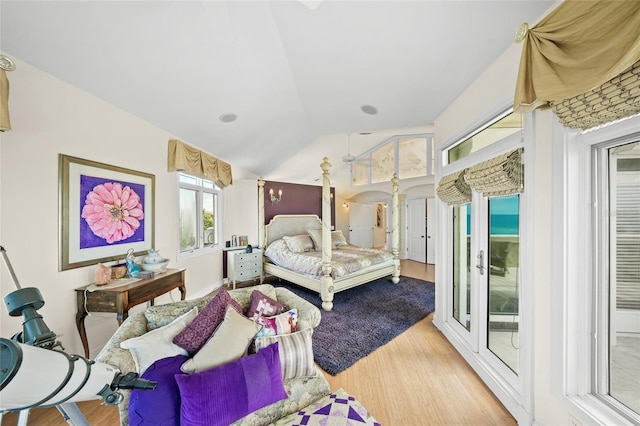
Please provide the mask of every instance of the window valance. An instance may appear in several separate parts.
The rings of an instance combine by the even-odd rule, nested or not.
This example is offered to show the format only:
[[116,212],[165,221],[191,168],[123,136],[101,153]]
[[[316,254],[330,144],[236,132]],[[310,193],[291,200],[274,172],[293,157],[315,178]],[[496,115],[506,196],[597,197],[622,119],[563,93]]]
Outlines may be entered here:
[[450,205],[457,205],[471,202],[471,189],[465,181],[464,176],[467,169],[465,169],[460,171],[443,177],[440,181],[436,191],[437,195],[441,200],[445,201]]
[[[523,47],[514,100],[514,110],[529,111],[539,107],[546,107],[550,104],[559,111],[568,111],[563,119],[564,124],[575,122],[572,109],[578,111],[578,115],[584,115],[583,108],[591,111],[585,115],[595,116],[598,111],[605,111],[597,121],[608,120],[611,116],[632,115],[631,111],[639,112],[637,89],[633,80],[637,77],[637,67],[633,67],[640,59],[640,1],[634,0],[608,1],[599,0],[595,1],[566,1],[561,4],[535,26],[531,28],[523,23],[516,36],[516,41],[523,41]],[[590,126],[594,122],[590,119],[586,125]],[[574,125],[584,126],[577,120]],[[583,99],[588,99],[586,106]]]
[[0,67],[0,131],[4,131],[11,130],[11,126],[10,121],[8,104],[9,90],[9,82],[6,75],[6,71]]
[[521,160],[521,148],[496,157],[478,164],[466,170],[464,178],[467,184],[473,189],[481,193],[485,196],[508,195],[522,192],[524,188],[523,181],[523,166]]
[[232,172],[231,165],[209,154],[199,150],[178,140],[169,140],[168,149],[168,171],[183,171],[197,176],[201,176],[210,179],[222,188],[232,184]]

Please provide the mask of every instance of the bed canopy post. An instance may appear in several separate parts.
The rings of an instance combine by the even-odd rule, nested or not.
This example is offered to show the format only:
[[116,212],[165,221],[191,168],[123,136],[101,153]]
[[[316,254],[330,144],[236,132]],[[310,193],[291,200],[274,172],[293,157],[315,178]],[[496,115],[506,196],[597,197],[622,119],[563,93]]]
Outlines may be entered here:
[[391,180],[392,186],[392,231],[391,238],[392,252],[394,259],[394,270],[392,276],[392,283],[399,283],[400,268],[399,253],[399,216],[398,187],[399,179],[395,173]]
[[321,292],[322,306],[324,310],[329,311],[333,308],[333,300],[334,294],[333,279],[331,275],[332,246],[331,231],[331,209],[330,186],[330,176],[329,172],[331,165],[327,157],[324,157],[321,166],[322,172],[322,266],[323,276],[321,279]]
[[265,181],[261,176],[258,180],[258,202],[259,210],[258,208],[259,222],[259,226],[258,245],[260,249],[264,251],[266,247],[266,230],[265,217],[264,194],[264,189]]

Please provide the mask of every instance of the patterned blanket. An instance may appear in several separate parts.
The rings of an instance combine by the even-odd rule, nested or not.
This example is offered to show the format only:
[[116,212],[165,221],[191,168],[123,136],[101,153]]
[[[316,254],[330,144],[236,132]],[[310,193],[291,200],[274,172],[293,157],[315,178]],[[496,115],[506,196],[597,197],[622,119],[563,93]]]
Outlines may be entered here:
[[[332,250],[331,275],[334,279],[356,272],[368,267],[388,261],[393,259],[392,253],[381,250],[364,248],[352,245],[344,245]],[[267,247],[265,254],[271,262],[277,265],[290,270],[313,278],[318,278],[322,277],[322,251],[312,251],[297,253],[290,250],[284,240],[276,240]]]
[[355,398],[347,393],[342,389],[338,390],[304,408],[298,412],[282,418],[275,422],[275,426],[351,426],[362,425],[381,426]]

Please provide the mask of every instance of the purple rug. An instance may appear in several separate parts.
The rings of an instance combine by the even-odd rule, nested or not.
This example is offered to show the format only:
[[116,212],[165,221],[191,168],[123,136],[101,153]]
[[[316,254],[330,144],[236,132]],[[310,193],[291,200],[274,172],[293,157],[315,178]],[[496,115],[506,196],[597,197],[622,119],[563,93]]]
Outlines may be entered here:
[[384,278],[347,290],[335,294],[333,311],[324,311],[321,307],[320,294],[284,281],[273,283],[276,287],[285,287],[321,309],[322,319],[320,325],[313,332],[313,346],[315,361],[322,369],[330,374],[335,375],[351,366],[361,359],[387,343],[433,311],[435,304],[435,287],[434,283],[418,279],[401,276],[398,284],[393,284],[389,278]]

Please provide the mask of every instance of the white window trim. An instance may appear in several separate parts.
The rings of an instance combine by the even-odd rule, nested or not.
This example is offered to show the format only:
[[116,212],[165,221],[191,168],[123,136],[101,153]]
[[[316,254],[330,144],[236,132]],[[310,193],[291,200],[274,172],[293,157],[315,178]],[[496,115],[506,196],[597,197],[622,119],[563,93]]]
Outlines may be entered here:
[[[563,360],[563,373],[561,378],[565,396],[571,410],[583,421],[604,424],[629,425],[635,424],[591,390],[596,388],[595,372],[593,366],[594,340],[601,335],[595,313],[600,307],[594,299],[595,277],[600,272],[594,260],[593,248],[596,205],[592,190],[595,177],[592,149],[595,145],[616,140],[636,140],[640,135],[640,118],[634,118],[581,135],[564,127],[554,116],[552,175],[555,183],[552,192],[552,236],[552,281],[562,285],[552,286],[551,297],[562,304],[562,339],[564,343]],[[584,265],[594,265],[590,270]],[[589,291],[584,290],[587,282]]]
[[[223,247],[222,239],[223,232],[220,225],[215,226],[218,234],[218,244],[207,246],[189,251],[183,252],[180,249],[180,193],[181,185],[179,173],[176,173],[176,217],[177,221],[175,238],[177,254],[176,257],[177,261],[182,261],[201,256],[217,252],[222,251]],[[224,204],[223,189],[214,189],[214,193],[218,194],[218,203],[217,220],[219,224],[224,223],[223,213],[224,211]],[[186,187],[190,185],[183,185]]]

